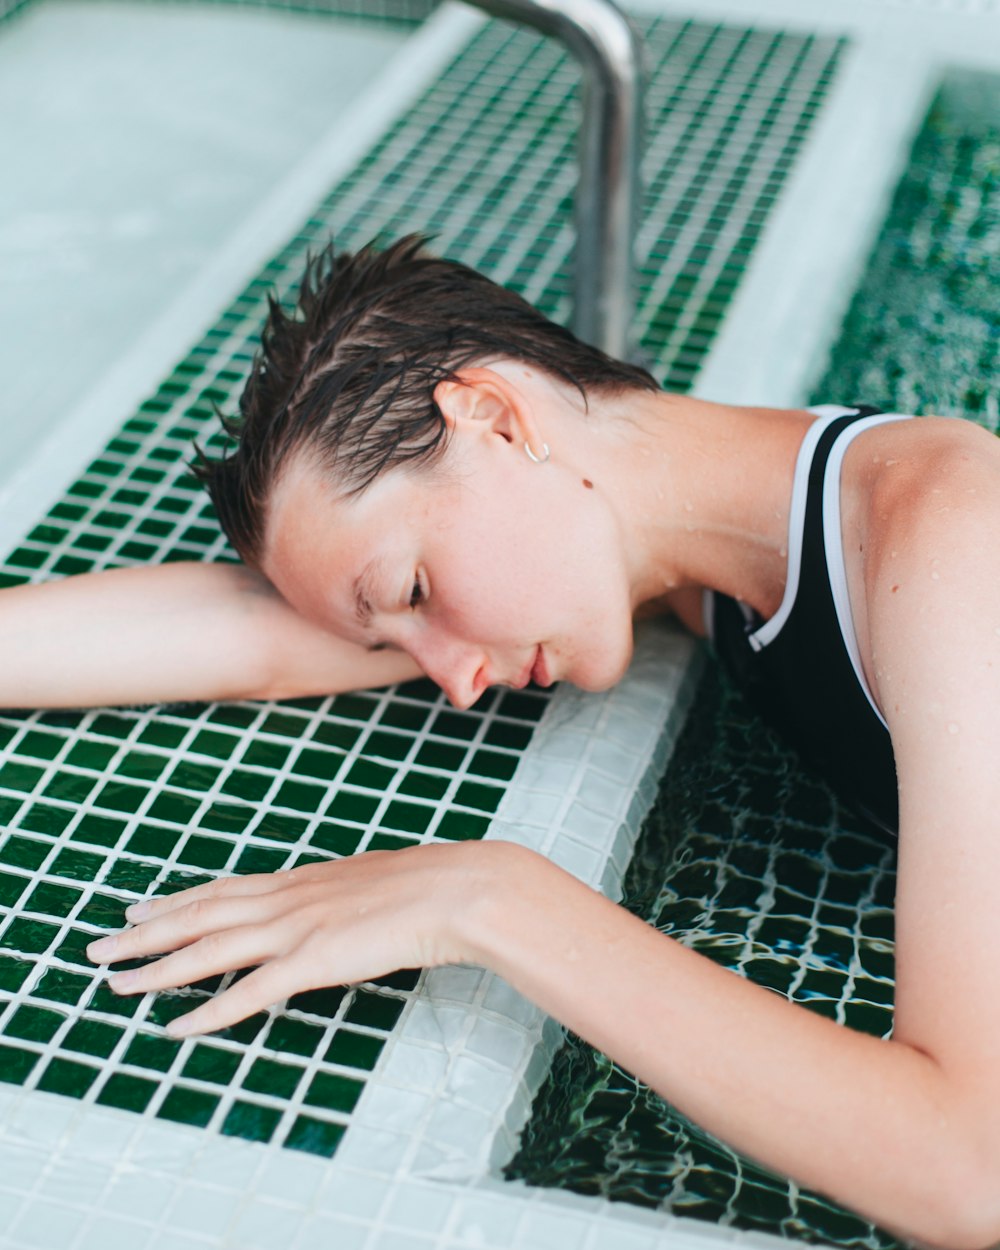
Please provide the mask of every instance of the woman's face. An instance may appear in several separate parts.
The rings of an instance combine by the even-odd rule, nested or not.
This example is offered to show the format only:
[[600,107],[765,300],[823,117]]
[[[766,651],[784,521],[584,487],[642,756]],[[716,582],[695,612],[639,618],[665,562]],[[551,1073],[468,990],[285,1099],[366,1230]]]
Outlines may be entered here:
[[580,472],[561,462],[556,444],[547,463],[533,464],[509,424],[474,418],[455,422],[448,447],[437,467],[391,470],[355,499],[337,498],[316,468],[301,458],[282,479],[272,500],[264,572],[295,610],[333,633],[369,647],[389,646],[407,652],[459,708],[469,706],[492,684],[523,687],[531,679],[544,684],[563,679],[591,691],[608,687],[621,677],[632,655],[632,628],[629,589],[618,526],[599,489],[586,485]]

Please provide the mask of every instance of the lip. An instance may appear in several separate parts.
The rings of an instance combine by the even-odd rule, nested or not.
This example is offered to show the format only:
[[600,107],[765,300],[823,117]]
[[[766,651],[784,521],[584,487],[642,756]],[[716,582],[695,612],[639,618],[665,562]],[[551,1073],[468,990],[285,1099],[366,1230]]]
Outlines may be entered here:
[[535,659],[534,655],[526,666],[521,672],[516,679],[511,680],[509,684],[512,689],[520,690],[525,688],[532,678],[533,666]]
[[547,667],[542,646],[540,645],[537,650],[533,664],[530,671],[530,679],[537,685],[544,687],[552,686],[552,680]]

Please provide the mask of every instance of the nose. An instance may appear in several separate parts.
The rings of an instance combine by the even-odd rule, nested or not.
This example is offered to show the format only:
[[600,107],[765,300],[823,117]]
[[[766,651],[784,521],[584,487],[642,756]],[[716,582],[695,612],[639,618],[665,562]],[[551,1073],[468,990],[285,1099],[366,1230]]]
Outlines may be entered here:
[[406,648],[427,675],[443,690],[450,703],[459,710],[465,710],[477,701],[489,683],[487,658],[480,648],[436,630],[426,630]]

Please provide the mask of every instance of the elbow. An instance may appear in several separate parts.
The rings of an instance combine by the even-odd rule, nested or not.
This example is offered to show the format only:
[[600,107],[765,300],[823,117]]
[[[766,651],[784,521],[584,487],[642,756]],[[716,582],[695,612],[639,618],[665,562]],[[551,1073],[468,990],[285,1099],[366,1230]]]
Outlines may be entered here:
[[909,1226],[907,1235],[916,1245],[936,1250],[993,1250],[1000,1245],[1000,1165],[985,1167],[977,1164],[974,1168],[964,1166],[959,1168],[943,1166],[937,1174],[925,1177],[919,1201],[924,1210],[920,1221],[901,1220],[900,1225]]

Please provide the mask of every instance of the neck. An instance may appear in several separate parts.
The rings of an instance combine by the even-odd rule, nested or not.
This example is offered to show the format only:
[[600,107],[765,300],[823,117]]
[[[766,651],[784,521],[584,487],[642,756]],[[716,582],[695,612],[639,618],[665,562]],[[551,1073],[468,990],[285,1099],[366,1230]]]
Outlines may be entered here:
[[795,459],[810,417],[799,411],[731,407],[677,395],[633,393],[628,396],[625,434],[618,434],[616,455],[607,460],[608,484],[620,513],[629,556],[634,609],[649,608],[674,591],[691,587],[708,587],[738,598],[768,618],[781,602],[786,575],[788,518]]

